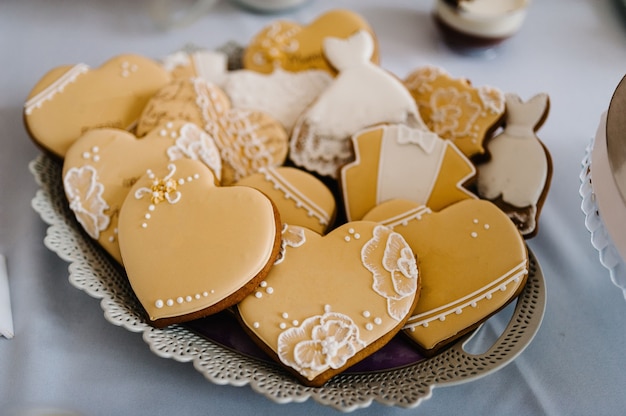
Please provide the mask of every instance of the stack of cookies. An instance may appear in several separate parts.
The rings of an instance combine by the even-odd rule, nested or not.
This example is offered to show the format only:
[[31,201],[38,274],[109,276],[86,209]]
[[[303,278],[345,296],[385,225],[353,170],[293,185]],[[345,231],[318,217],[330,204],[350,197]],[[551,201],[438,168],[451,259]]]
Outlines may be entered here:
[[135,55],[116,56],[95,70],[83,64],[54,68],[35,85],[24,106],[24,121],[31,138],[48,154],[63,161],[62,179],[68,203],[81,227],[124,269],[149,323],[157,327],[190,321],[230,309],[253,340],[306,385],[318,386],[385,345],[394,336],[407,336],[423,354],[434,355],[511,302],[523,290],[529,267],[525,239],[536,235],[538,217],[550,183],[550,155],[535,133],[548,115],[548,96],[541,93],[527,101],[492,87],[477,87],[432,65],[416,69],[403,80],[379,66],[377,39],[365,19],[348,10],[333,10],[306,26],[277,20],[252,39],[242,55],[243,68],[228,69],[225,55],[213,51],[179,52],[159,62]]

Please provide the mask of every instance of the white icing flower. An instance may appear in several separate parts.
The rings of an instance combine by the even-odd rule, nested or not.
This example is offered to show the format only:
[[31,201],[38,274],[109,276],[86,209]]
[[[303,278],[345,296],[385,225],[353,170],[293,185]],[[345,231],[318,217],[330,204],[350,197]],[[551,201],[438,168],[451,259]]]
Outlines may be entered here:
[[484,107],[494,114],[502,114],[505,110],[505,97],[502,91],[497,88],[493,87],[486,86],[482,86],[477,89],[480,98]]
[[406,84],[409,89],[416,90],[421,93],[423,93],[431,91],[433,87],[430,83],[436,79],[441,76],[448,75],[446,71],[441,68],[434,66],[425,66],[417,70],[407,79]]
[[349,359],[365,346],[365,342],[360,339],[358,328],[349,316],[334,312],[327,312],[322,315],[315,316],[305,319],[300,326],[290,328],[282,332],[278,338],[278,354],[282,362],[295,369],[307,378],[312,379],[319,374],[329,369],[337,369],[343,367]]
[[460,136],[470,134],[474,122],[480,114],[481,110],[481,106],[473,101],[469,92],[460,92],[454,87],[438,89],[431,95],[430,104],[432,111],[432,115],[431,119],[433,123],[432,129],[441,136]]
[[197,126],[191,123],[186,123],[181,128],[178,137],[173,145],[166,150],[170,161],[186,158],[201,161],[211,169],[215,175],[218,181],[221,180],[222,163],[219,151],[212,137]]
[[[246,110],[232,109],[229,112],[221,116],[217,121],[219,128],[218,139],[222,157],[224,161],[228,162],[235,170],[235,180],[238,180],[251,174],[259,171],[262,167],[271,166],[274,162],[273,157],[268,148],[268,138],[264,136],[259,135],[260,125],[255,123],[257,119],[252,112]],[[208,125],[216,123],[208,121]]]
[[[373,236],[363,247],[361,256],[364,265],[372,274],[374,279],[372,288],[377,293],[387,299],[388,313],[392,318],[398,321],[402,320],[410,311],[417,286],[418,274],[416,259],[411,249],[401,235],[384,226],[378,226],[374,229]],[[384,250],[381,263],[376,261],[382,248]]]
[[306,241],[306,236],[302,227],[296,226],[290,226],[285,223],[282,232],[281,248],[278,256],[274,264],[279,264],[285,259],[286,249],[287,246],[296,248],[302,246]]
[[87,165],[79,168],[74,167],[68,170],[64,178],[64,186],[65,192],[70,203],[70,208],[75,214],[78,221],[92,238],[98,239],[101,231],[107,228],[110,222],[110,217],[103,212],[110,208],[102,196],[105,187],[97,181],[97,170],[91,166]]

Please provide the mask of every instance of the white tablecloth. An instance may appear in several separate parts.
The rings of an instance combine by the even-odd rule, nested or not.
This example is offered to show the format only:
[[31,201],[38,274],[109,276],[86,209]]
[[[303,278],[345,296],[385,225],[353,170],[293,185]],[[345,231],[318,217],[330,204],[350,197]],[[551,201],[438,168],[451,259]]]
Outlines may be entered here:
[[[615,88],[626,71],[626,27],[611,0],[535,0],[522,31],[502,47],[493,60],[452,54],[441,42],[431,17],[432,1],[309,1],[304,7],[279,15],[251,14],[224,0],[190,26],[172,31],[158,31],[149,16],[150,1],[60,1],[35,0],[0,2],[0,197],[0,250],[7,257],[16,336],[11,341],[0,337],[0,414],[18,414],[39,409],[62,409],[85,415],[158,414],[335,414],[335,410],[310,402],[279,405],[245,387],[213,385],[190,365],[155,357],[140,336],[106,322],[97,301],[67,283],[67,265],[42,244],[46,226],[29,205],[37,187],[26,165],[40,153],[27,136],[22,123],[22,105],[30,89],[45,72],[58,65],[82,62],[95,66],[124,51],[160,58],[190,43],[213,49],[232,39],[244,45],[260,29],[277,17],[307,22],[327,8],[344,7],[358,11],[370,21],[379,37],[383,66],[401,77],[422,64],[440,65],[454,75],[467,77],[476,85],[492,85],[527,98],[539,92],[549,92],[552,105],[550,117],[539,133],[555,160],[552,187],[542,213],[539,235],[529,242],[544,271],[548,293],[547,306],[542,327],[531,345],[512,363],[496,373],[466,384],[436,389],[431,398],[412,410],[388,407],[375,403],[357,414],[499,415],[542,414],[550,415],[623,414],[626,404],[626,301],[599,262],[585,226],[578,191],[582,157]],[[487,332],[503,323],[487,323]]]

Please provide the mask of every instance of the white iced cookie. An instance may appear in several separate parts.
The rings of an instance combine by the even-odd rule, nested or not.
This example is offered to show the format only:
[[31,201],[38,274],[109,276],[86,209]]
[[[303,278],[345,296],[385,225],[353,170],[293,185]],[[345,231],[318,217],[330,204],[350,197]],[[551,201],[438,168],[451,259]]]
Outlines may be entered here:
[[402,123],[426,129],[421,119],[415,102],[409,92],[396,77],[370,61],[374,48],[373,37],[366,31],[362,30],[347,39],[328,38],[324,40],[324,55],[339,72],[332,83],[302,115],[298,120],[292,132],[290,142],[290,157],[294,163],[308,170],[327,176],[338,178],[338,168],[354,159],[349,136],[363,128],[380,123]]
[[516,94],[506,94],[506,104],[507,110],[504,130],[487,144],[487,150],[490,156],[489,161],[478,166],[479,173],[477,183],[479,197],[493,201],[508,214],[523,235],[527,238],[534,236],[537,231],[537,221],[550,185],[552,166],[550,154],[535,133],[545,121],[549,111],[549,98],[547,94],[538,94],[524,103]]
[[234,108],[253,110],[262,110],[280,122],[287,132],[291,131],[298,117],[320,94],[332,82],[332,76],[325,70],[306,70],[295,72],[285,70],[277,67],[273,72],[266,74],[251,70],[239,70],[230,72],[224,77],[221,87],[229,97]]

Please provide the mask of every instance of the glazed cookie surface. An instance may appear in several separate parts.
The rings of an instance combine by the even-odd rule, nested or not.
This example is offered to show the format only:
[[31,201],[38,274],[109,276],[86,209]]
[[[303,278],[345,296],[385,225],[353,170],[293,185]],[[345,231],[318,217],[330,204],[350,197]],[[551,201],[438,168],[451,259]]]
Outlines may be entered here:
[[333,376],[383,346],[401,327],[413,308],[419,295],[420,280],[415,257],[403,238],[386,227],[373,222],[354,222],[343,225],[323,237],[312,231],[301,227],[287,226],[283,233],[282,256],[256,290],[238,305],[238,315],[245,329],[261,347],[294,374],[306,385],[320,386]]
[[[332,10],[319,16],[316,20],[305,26],[292,22],[280,20],[274,22],[265,28],[252,39],[245,51],[243,59],[244,68],[264,73],[271,73],[277,67],[294,72],[311,69],[322,69],[334,75],[336,69],[329,65],[324,56],[322,49],[324,40],[328,37],[332,37],[344,39],[349,37],[360,30],[366,30],[374,36],[373,32],[366,20],[354,12],[347,10]],[[378,47],[375,43],[371,56],[373,62],[378,63]]]
[[142,139],[138,139],[131,133],[117,129],[98,129],[90,130],[78,139],[69,149],[64,160],[63,171],[63,185],[69,204],[77,219],[89,236],[95,239],[118,262],[122,262],[118,240],[118,222],[119,212],[126,196],[137,179],[150,167],[165,166],[171,161],[183,158],[200,160],[215,173],[215,179],[219,180],[221,173],[221,161],[218,150],[211,137],[198,126],[184,121],[168,122],[152,131]]
[[271,201],[260,192],[248,187],[216,187],[213,173],[200,161],[181,159],[147,171],[134,185],[123,204],[119,218],[119,242],[124,265],[132,288],[145,310],[150,324],[160,327],[209,315],[234,305],[254,290],[265,276],[279,253],[281,223]]
[[221,155],[223,164],[222,185],[229,185],[244,177],[256,172],[263,167],[281,165],[286,159],[288,148],[288,136],[281,124],[264,112],[231,108],[230,102],[226,94],[217,86],[201,78],[177,80],[158,91],[147,104],[138,122],[137,135],[141,136],[165,121],[180,119],[187,120],[203,127],[215,141]]
[[331,38],[324,39],[324,54],[333,65],[339,70],[339,74],[330,85],[299,118],[292,132],[290,142],[290,158],[297,165],[325,176],[337,179],[339,168],[354,159],[350,136],[363,128],[381,123],[404,123],[419,128],[426,129],[419,115],[415,102],[403,84],[392,75],[369,60],[373,51],[373,39],[367,31],[361,30],[347,39]]
[[536,235],[540,211],[549,189],[552,172],[552,163],[549,151],[535,134],[547,117],[549,110],[549,98],[547,94],[538,94],[524,103],[518,95],[507,93],[506,98],[507,112],[504,130],[490,141],[487,146],[490,158],[486,163],[478,165],[479,174],[477,183],[479,196],[491,200],[507,213],[524,237],[530,238]]
[[356,160],[341,168],[341,185],[343,200],[348,220],[359,220],[370,210],[379,204],[388,200],[400,198],[423,204],[436,211],[461,200],[476,197],[463,186],[474,178],[476,171],[472,163],[449,141],[443,140],[434,133],[401,125],[391,124],[365,129],[352,136]]
[[434,66],[427,66],[418,69],[409,74],[404,82],[417,103],[421,117],[429,128],[443,138],[450,140],[469,158],[480,157],[485,153],[484,143],[502,123],[505,110],[504,95],[500,90],[494,87],[485,86],[475,87],[466,79],[456,79],[442,69]]
[[130,129],[134,126],[148,100],[162,87],[170,81],[170,75],[156,62],[137,55],[119,55],[107,61],[98,68],[93,69],[84,64],[58,67],[50,71],[42,77],[28,95],[24,108],[24,121],[27,129],[34,142],[55,156],[63,158],[71,144],[88,130],[102,127]]
[[267,74],[249,70],[230,71],[224,77],[221,87],[230,99],[234,108],[253,110],[262,110],[280,122],[287,132],[291,132],[298,117],[328,86],[332,80],[331,74],[322,70],[306,70],[295,72],[287,71],[277,67],[273,72]]
[[291,167],[284,166],[275,168],[271,167],[261,169],[258,173],[252,174],[236,183],[241,186],[249,186],[261,191],[274,202],[284,224],[306,227],[320,234],[324,234],[333,223],[336,212],[336,203],[333,195],[326,185],[314,176],[302,170]]
[[514,299],[523,289],[528,273],[528,254],[524,241],[515,226],[501,210],[489,201],[479,200],[463,200],[437,213],[422,205],[410,201],[394,200],[382,204],[372,210],[365,218],[372,221],[379,221],[404,237],[418,258],[422,283],[422,293],[415,309],[405,325],[404,333],[417,344],[422,352],[431,355],[475,328]]

